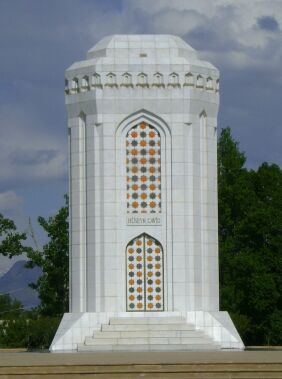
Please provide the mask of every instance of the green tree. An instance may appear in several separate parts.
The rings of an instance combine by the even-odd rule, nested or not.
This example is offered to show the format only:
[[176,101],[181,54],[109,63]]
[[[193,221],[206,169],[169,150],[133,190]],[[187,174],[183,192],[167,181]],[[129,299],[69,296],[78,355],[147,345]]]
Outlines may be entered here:
[[51,317],[39,316],[37,311],[23,311],[21,305],[16,301],[10,300],[11,304],[9,310],[7,307],[7,303],[5,303],[5,311],[1,314],[0,335],[0,348],[26,348],[30,350],[35,349],[47,349],[50,345],[60,322],[60,318],[56,317]]
[[27,254],[28,258],[27,267],[32,268],[38,265],[42,270],[42,275],[36,283],[31,284],[31,288],[37,289],[41,303],[38,310],[41,315],[48,316],[59,316],[68,311],[69,287],[69,260],[68,256],[69,246],[68,221],[68,197],[65,195],[65,205],[59,210],[55,216],[51,217],[47,220],[42,217],[38,217],[38,222],[48,235],[50,241],[44,246],[42,251],[34,250],[30,250]]
[[68,199],[66,195],[65,200],[65,205],[57,213],[54,217],[51,217],[47,220],[42,217],[37,218],[39,223],[47,233],[50,241],[41,250],[22,245],[26,239],[26,234],[17,232],[14,222],[5,218],[0,213],[0,254],[10,257],[26,253],[28,259],[26,266],[30,268],[37,266],[41,267],[43,274],[36,283],[32,283],[30,286],[38,291],[41,302],[39,307],[30,311],[25,311],[20,302],[11,298],[7,295],[0,295],[0,314],[1,318],[0,333],[0,347],[27,347],[28,349],[41,348],[48,348],[54,336],[63,313],[68,311]]
[[[0,327],[0,347],[4,348],[5,347],[24,347],[23,340],[23,333],[17,333],[18,330],[15,330],[15,328],[11,327],[15,320],[21,320],[23,312],[23,307],[21,303],[17,300],[12,299],[8,294],[0,294],[0,318],[1,322]],[[14,337],[10,338],[8,334],[12,334]]]
[[281,335],[272,333],[272,328],[276,330],[281,323],[281,295],[282,291],[281,285],[282,211],[282,173],[280,168],[275,165],[262,164],[257,171],[253,170],[247,170],[244,165],[246,160],[245,155],[239,151],[238,143],[233,139],[229,128],[222,130],[218,144],[218,174],[219,208],[219,253],[220,275],[220,299],[222,308],[229,311],[246,344],[255,344],[278,343],[279,337],[281,342]]
[[6,218],[0,213],[0,252],[3,256],[7,256],[10,258],[14,256],[19,255],[26,251],[26,247],[23,246],[22,242],[26,240],[26,233],[19,233],[16,231],[16,227],[15,223],[11,220]]
[[1,320],[15,318],[19,316],[21,314],[23,307],[20,301],[11,298],[9,294],[0,294],[0,318]]

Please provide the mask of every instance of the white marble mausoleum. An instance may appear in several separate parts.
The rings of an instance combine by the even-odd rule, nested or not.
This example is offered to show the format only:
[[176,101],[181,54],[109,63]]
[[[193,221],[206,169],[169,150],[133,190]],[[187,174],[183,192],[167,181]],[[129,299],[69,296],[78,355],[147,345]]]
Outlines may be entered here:
[[244,349],[243,344],[227,312],[219,311],[217,183],[217,117],[219,102],[219,72],[213,65],[200,59],[195,50],[178,37],[170,35],[115,35],[104,38],[88,51],[86,59],[75,63],[66,70],[65,91],[68,122],[70,189],[70,310],[63,318],[50,348],[51,351],[68,350],[163,350]]

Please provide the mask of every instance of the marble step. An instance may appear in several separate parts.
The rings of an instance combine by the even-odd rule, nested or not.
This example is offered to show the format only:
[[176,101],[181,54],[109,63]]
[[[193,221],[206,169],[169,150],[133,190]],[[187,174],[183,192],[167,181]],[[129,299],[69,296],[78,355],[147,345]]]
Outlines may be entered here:
[[138,331],[134,330],[128,331],[102,331],[94,332],[93,337],[98,339],[101,338],[138,338],[161,337],[165,337],[169,338],[169,337],[192,338],[204,338],[205,336],[204,332],[198,331],[188,330],[188,331],[180,329],[180,325],[178,330],[168,330],[170,329],[162,330],[144,330]]
[[171,331],[178,330],[187,331],[194,331],[195,327],[191,324],[178,324],[180,323],[174,324],[141,324],[137,323],[135,324],[115,324],[105,325],[107,324],[102,325],[102,329],[101,330],[106,332],[113,331],[157,331],[155,330],[162,331],[167,330]]
[[85,351],[86,352],[97,351],[101,352],[106,351],[131,351],[129,352],[136,351],[215,351],[220,349],[219,345],[213,344],[194,344],[196,345],[188,344],[160,344],[140,344],[132,345],[134,344],[125,345],[127,344],[121,345],[112,344],[98,345],[92,345],[78,344],[78,351],[81,352]]
[[117,318],[110,318],[110,325],[155,325],[166,324],[164,325],[171,324],[182,324],[186,322],[185,318],[179,317],[128,317],[121,317]]
[[117,345],[143,345],[147,344],[150,345],[169,344],[178,345],[183,344],[188,345],[192,345],[213,344],[212,340],[207,337],[197,338],[199,337],[193,337],[187,338],[183,337],[152,337],[144,338],[146,337],[130,338],[99,338],[97,339],[89,337],[86,337],[85,341],[85,345],[89,346],[92,345],[104,345],[108,344]]
[[78,351],[172,351],[199,351],[203,350],[210,351],[218,350],[220,347],[216,345],[213,340],[201,331],[195,329],[194,325],[187,324],[185,319],[181,317],[159,317],[137,317],[111,318],[108,325],[103,324],[100,331],[94,331],[92,336],[86,337],[84,344],[78,345]]

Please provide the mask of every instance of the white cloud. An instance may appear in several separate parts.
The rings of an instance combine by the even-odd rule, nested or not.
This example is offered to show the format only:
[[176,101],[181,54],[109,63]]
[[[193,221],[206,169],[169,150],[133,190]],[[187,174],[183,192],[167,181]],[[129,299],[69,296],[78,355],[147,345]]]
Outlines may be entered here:
[[[66,8],[67,0],[63,5],[58,1],[58,8],[46,7],[47,16],[56,10],[57,18],[51,19],[51,28],[38,28],[39,19],[49,24],[49,17],[38,17],[37,13],[23,13],[24,6],[17,8],[18,28],[11,28],[13,38],[11,42],[5,38],[12,47],[5,56],[5,66],[13,82],[9,83],[17,94],[10,105],[0,107],[0,184],[7,182],[6,188],[14,188],[8,182],[53,180],[67,177],[67,149],[66,126],[61,124],[56,128],[50,124],[49,109],[55,109],[54,114],[65,114],[63,105],[56,111],[54,104],[62,100],[63,95],[58,95],[58,88],[50,87],[50,78],[59,77],[63,80],[63,68],[73,62],[63,60],[68,53],[72,60],[84,59],[85,49],[89,48],[106,35],[117,33],[161,33],[178,34],[199,51],[202,57],[214,63],[223,73],[235,69],[243,73],[249,69],[257,69],[267,74],[271,72],[268,84],[281,83],[282,38],[282,0],[162,0],[124,0],[121,7],[110,6],[103,8],[90,2],[72,5]],[[275,30],[260,27],[259,20],[266,17],[273,18],[278,26]],[[239,83],[240,79],[235,83],[230,83],[233,92],[239,92],[245,83]],[[29,95],[30,110],[21,104],[23,93]],[[28,47],[33,49],[27,54],[23,53],[27,48],[20,37],[28,34]],[[52,46],[56,46],[59,55],[53,53]],[[20,80],[21,94],[17,89]],[[19,38],[19,30],[24,31]],[[260,86],[264,92],[266,87]]]
[[7,191],[0,193],[0,211],[11,211],[16,210],[22,207],[23,203],[23,201],[22,197],[18,196],[14,191],[10,190],[8,191]]
[[[0,171],[0,180],[2,183],[6,181],[47,180],[62,178],[67,175],[67,142],[66,133],[58,135],[53,128],[43,125],[36,115],[32,115],[19,107],[15,110],[12,106],[5,106],[0,109],[1,116],[0,141],[0,158],[1,162]],[[66,126],[62,125],[61,127],[66,129]]]
[[[127,12],[135,17],[139,16],[146,21],[146,25],[150,32],[157,33],[166,33],[177,34],[185,38],[188,43],[196,43],[201,46],[194,46],[208,59],[212,56],[216,62],[226,62],[229,67],[239,68],[264,66],[270,69],[280,66],[282,55],[281,33],[282,25],[282,1],[272,0],[212,0],[173,0],[127,0],[124,2]],[[261,28],[258,21],[266,17],[272,19],[277,26],[277,30]]]

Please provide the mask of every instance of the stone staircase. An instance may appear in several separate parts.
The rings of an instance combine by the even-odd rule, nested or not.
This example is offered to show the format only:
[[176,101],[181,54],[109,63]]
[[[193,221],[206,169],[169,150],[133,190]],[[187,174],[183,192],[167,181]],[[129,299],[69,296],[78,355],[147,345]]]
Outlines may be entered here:
[[101,331],[95,331],[92,337],[86,337],[84,344],[79,344],[77,349],[79,352],[86,351],[179,351],[210,351],[219,350],[220,346],[216,344],[213,340],[201,331],[195,329],[192,324],[188,324],[184,318],[178,317],[121,317],[119,318],[111,318],[109,324],[101,326]]

